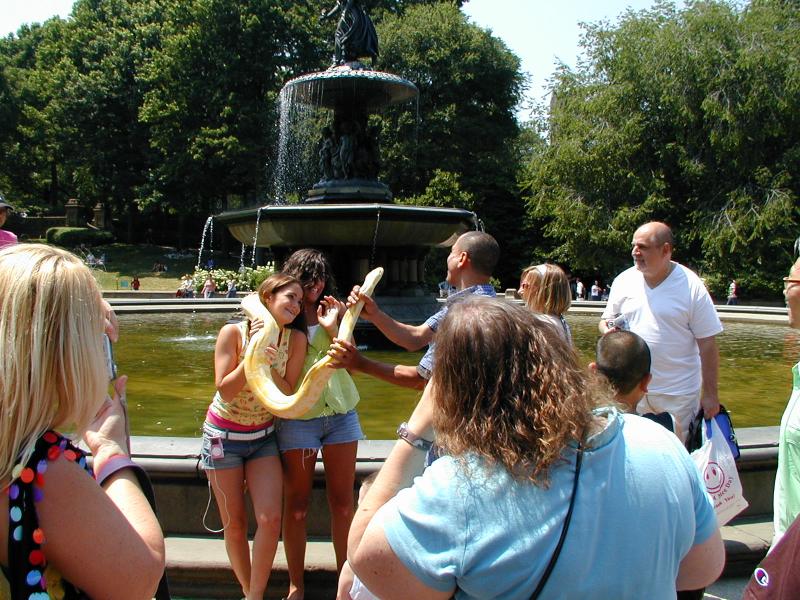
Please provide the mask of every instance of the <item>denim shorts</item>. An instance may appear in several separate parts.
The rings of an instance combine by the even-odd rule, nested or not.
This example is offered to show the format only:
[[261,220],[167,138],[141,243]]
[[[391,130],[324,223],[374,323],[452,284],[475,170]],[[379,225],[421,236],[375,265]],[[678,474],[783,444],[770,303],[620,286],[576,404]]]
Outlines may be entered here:
[[357,441],[364,438],[356,410],[352,410],[346,413],[323,416],[307,420],[279,420],[277,427],[278,446],[281,452],[299,449],[310,449],[319,450],[322,446]]
[[205,470],[228,469],[240,467],[247,461],[270,456],[278,456],[278,451],[275,432],[272,432],[261,438],[249,441],[244,441],[224,439],[219,439],[217,443],[221,445],[224,456],[220,458],[215,458],[211,455],[212,437],[217,438],[217,436],[212,434],[204,427],[201,452],[201,464]]

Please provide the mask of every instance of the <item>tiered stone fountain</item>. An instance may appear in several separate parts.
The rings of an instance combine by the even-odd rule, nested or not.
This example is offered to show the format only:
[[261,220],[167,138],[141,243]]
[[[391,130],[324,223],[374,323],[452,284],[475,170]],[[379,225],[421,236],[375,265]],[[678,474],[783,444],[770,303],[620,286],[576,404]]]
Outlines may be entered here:
[[[304,200],[297,204],[287,204],[284,198],[277,198],[274,204],[243,210],[226,212],[216,217],[242,243],[271,249],[279,263],[295,249],[311,246],[324,251],[332,262],[342,293],[361,280],[371,267],[381,265],[387,270],[378,292],[380,296],[415,297],[417,309],[429,314],[423,289],[424,259],[431,247],[452,245],[459,234],[477,227],[476,215],[466,210],[398,205],[393,202],[390,189],[378,180],[380,156],[377,134],[368,127],[368,117],[387,106],[415,99],[419,92],[414,84],[396,75],[367,68],[359,59],[370,57],[374,63],[378,53],[376,33],[369,18],[356,1],[338,2],[326,18],[341,13],[336,32],[336,43],[333,65],[325,71],[304,75],[288,81],[281,93],[281,142],[278,163],[285,168],[292,143],[290,132],[296,115],[328,109],[328,123],[319,133],[318,154],[318,181],[310,186]],[[396,316],[414,319],[395,309]]]

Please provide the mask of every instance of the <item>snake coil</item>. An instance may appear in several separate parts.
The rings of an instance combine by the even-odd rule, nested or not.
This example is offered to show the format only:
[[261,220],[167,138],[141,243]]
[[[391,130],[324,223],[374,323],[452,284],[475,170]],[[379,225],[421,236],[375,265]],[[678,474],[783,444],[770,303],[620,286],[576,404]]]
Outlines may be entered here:
[[[280,331],[278,324],[260,300],[258,294],[250,294],[242,300],[241,307],[250,319],[263,319],[264,327],[252,337],[247,347],[243,361],[246,378],[253,395],[275,416],[283,418],[298,418],[310,410],[319,399],[333,371],[328,365],[334,360],[327,355],[316,361],[306,373],[296,392],[290,395],[284,394],[273,381],[270,366],[261,359],[267,346],[277,344]],[[341,339],[351,340],[354,328],[364,304],[362,300],[346,310],[339,327],[337,337]],[[371,297],[383,274],[383,268],[378,267],[368,273],[360,291]]]

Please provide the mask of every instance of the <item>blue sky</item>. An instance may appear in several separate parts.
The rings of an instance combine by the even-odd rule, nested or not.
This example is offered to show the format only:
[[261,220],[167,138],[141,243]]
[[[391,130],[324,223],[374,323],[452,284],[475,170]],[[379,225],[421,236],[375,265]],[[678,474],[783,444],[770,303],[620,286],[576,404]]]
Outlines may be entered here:
[[[615,21],[627,8],[638,10],[649,8],[655,4],[654,0],[560,0],[556,2],[545,0],[469,0],[465,5],[464,9],[474,23],[489,29],[522,59],[523,70],[530,75],[530,89],[528,95],[532,101],[544,100],[546,82],[559,60],[571,66],[575,65],[579,52],[580,22],[595,22],[601,20]],[[0,0],[0,35],[4,36],[17,30],[22,23],[41,22],[55,15],[66,17],[70,12],[74,0]],[[682,6],[685,2],[678,0],[677,4]],[[523,110],[519,117],[526,118]]]

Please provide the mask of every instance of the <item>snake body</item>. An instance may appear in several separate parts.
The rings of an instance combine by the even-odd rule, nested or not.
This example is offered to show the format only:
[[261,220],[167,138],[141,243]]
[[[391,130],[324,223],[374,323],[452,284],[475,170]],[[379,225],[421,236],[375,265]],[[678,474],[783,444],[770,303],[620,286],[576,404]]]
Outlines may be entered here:
[[[271,367],[262,360],[266,347],[277,344],[280,331],[279,326],[255,293],[243,298],[241,306],[250,319],[261,318],[264,323],[264,328],[254,335],[247,347],[243,361],[246,378],[253,395],[274,415],[283,418],[297,418],[309,411],[318,400],[333,372],[329,365],[333,359],[327,355],[316,361],[306,373],[296,392],[290,395],[284,394],[272,380]],[[363,300],[347,309],[341,321],[337,335],[339,339],[351,340],[354,328],[364,304]],[[361,292],[371,297],[383,274],[383,268],[378,267],[368,273],[361,287]]]

